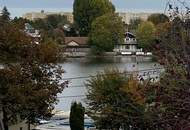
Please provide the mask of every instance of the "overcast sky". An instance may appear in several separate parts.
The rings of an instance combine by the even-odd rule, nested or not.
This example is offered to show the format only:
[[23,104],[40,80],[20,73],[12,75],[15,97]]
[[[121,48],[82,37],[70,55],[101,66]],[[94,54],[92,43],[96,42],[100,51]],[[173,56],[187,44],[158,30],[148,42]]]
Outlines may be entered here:
[[[42,10],[49,11],[72,11],[72,5],[74,0],[0,0],[0,7],[7,6],[13,17],[14,16],[20,16],[24,13],[32,11],[38,11]],[[168,0],[112,0],[112,1],[116,7],[117,10],[122,11],[126,11],[135,12],[139,11],[140,12],[144,11],[145,12],[149,11],[156,12],[156,11],[163,12],[165,7],[166,3]]]

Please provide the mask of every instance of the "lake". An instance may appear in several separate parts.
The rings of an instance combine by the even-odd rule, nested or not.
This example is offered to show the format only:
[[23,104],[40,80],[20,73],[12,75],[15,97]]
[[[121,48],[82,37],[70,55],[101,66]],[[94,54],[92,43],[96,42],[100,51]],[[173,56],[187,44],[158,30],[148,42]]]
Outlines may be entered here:
[[65,71],[64,75],[64,79],[70,79],[69,82],[69,87],[64,89],[62,93],[58,95],[59,99],[59,103],[55,106],[56,110],[58,110],[69,111],[70,109],[71,103],[74,101],[82,102],[82,103],[85,107],[85,96],[86,92],[87,92],[84,84],[88,78],[81,78],[84,77],[88,77],[88,76],[97,74],[97,72],[101,72],[105,69],[110,68],[116,68],[120,70],[121,71],[135,71],[149,69],[160,68],[161,66],[157,63],[152,61],[150,57],[138,57],[128,56],[130,57],[124,56],[119,56],[121,57],[116,57],[96,58],[71,58],[69,59],[64,63],[59,64],[62,66]]

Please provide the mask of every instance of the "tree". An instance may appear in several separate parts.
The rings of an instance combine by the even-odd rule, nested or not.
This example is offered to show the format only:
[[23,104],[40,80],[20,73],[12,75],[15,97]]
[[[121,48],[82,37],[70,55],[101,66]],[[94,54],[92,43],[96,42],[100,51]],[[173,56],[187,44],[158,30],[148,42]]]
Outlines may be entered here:
[[153,14],[148,17],[148,21],[152,22],[154,25],[157,25],[161,23],[169,22],[169,20],[168,16],[164,15],[166,14],[161,14],[158,13],[154,14]]
[[24,32],[20,31],[19,32],[19,28],[11,23],[4,23],[4,25],[2,26],[0,26],[0,58],[1,61],[14,61],[19,60],[21,53],[25,52],[24,51],[24,46],[26,46],[31,43],[31,39],[24,34]]
[[155,33],[156,29],[153,23],[151,22],[144,22],[139,25],[136,33],[138,42],[140,47],[141,47],[147,51],[151,50],[151,46],[153,45],[155,38]]
[[69,24],[69,23],[64,15],[63,15],[51,14],[53,15],[49,15],[44,19],[38,19],[32,22],[31,22],[34,27],[40,30],[43,30],[47,31],[55,29],[60,27],[61,25],[61,27],[65,25],[65,24]]
[[71,130],[84,130],[84,114],[85,110],[81,103],[74,102],[73,104],[72,102],[71,108],[69,122],[70,122],[70,126]]
[[117,70],[106,70],[102,73],[97,74],[97,76],[91,78],[86,84],[88,92],[87,97],[88,113],[95,121],[96,126],[100,129],[117,129],[117,130],[121,127],[124,129],[130,129],[130,127],[135,128],[146,128],[144,121],[145,99],[146,101],[144,94],[144,88],[145,88],[144,84],[140,84],[133,76],[126,75],[124,71],[124,73],[120,72]]
[[9,13],[7,8],[5,6],[2,10],[2,12],[0,18],[3,22],[8,22],[10,19],[10,13]]
[[136,19],[131,19],[129,25],[129,31],[131,32],[135,32],[135,34],[138,27],[143,21],[139,18]]
[[56,64],[59,54],[59,52],[56,45],[50,41],[46,41],[38,45],[31,43],[30,37],[28,37],[13,24],[7,22],[0,30],[0,35],[3,37],[0,37],[0,47],[1,57],[4,62],[7,62],[7,55],[12,58],[17,62],[15,64],[12,60],[7,64],[3,64],[3,68],[0,69],[0,99],[1,105],[3,112],[3,122],[6,130],[8,130],[9,124],[15,123],[19,121],[26,120],[28,121],[29,127],[30,130],[30,124],[35,122],[35,118],[45,118],[51,116],[51,111],[52,111],[57,100],[57,94],[62,92],[67,83],[66,81],[61,82],[63,72],[62,68]]
[[167,31],[165,31],[159,35],[159,40],[155,46],[154,50],[159,62],[165,66],[165,73],[161,79],[159,84],[156,89],[157,93],[156,99],[155,101],[156,103],[153,109],[156,115],[160,116],[155,120],[155,124],[159,126],[163,129],[169,129],[178,130],[180,129],[187,130],[190,128],[189,124],[190,120],[189,117],[190,113],[189,108],[190,110],[190,103],[189,99],[190,91],[189,81],[190,77],[190,57],[189,59],[190,51],[190,45],[189,47],[190,39],[190,19],[182,20],[176,17],[170,24]]
[[32,23],[32,22],[28,20],[21,17],[17,18],[19,17],[15,17],[11,22],[18,28],[24,30],[25,28],[25,23]]
[[121,18],[114,14],[108,14],[101,16],[96,19],[92,24],[92,28],[90,33],[89,36],[89,43],[91,47],[95,50],[94,53],[95,54],[100,55],[103,53],[101,52],[109,51],[113,51],[114,46],[115,44],[119,44],[123,43],[124,37],[124,29],[123,24]]
[[94,20],[98,17],[103,15],[107,13],[112,13],[116,10],[115,9],[111,2],[108,0],[75,0],[73,6],[73,8],[74,20],[77,25],[79,29],[79,32],[81,36],[87,36],[91,29],[91,25]]

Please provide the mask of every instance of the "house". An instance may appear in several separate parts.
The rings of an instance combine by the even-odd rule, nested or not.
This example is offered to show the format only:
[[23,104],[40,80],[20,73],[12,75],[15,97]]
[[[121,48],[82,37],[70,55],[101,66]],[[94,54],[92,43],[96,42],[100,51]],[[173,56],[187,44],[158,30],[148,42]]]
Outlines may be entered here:
[[27,36],[31,37],[33,42],[36,44],[39,44],[41,37],[39,30],[34,29],[29,23],[25,23],[25,27],[24,32],[25,32]]
[[64,51],[66,55],[73,56],[84,56],[89,52],[90,48],[88,44],[88,37],[65,37],[65,49]]
[[135,54],[138,52],[142,52],[142,49],[138,49],[138,45],[135,35],[131,34],[133,33],[127,32],[125,34],[124,43],[118,44],[116,44],[114,48],[114,52],[116,52],[120,54],[126,55],[130,55]]
[[65,51],[68,52],[85,52],[89,51],[88,38],[89,37],[65,37],[65,41],[66,49]]

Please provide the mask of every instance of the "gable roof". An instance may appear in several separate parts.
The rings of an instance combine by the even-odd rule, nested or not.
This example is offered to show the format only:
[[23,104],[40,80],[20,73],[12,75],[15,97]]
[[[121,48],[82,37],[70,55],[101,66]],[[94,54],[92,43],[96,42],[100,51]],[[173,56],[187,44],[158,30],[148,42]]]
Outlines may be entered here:
[[87,45],[88,43],[88,37],[65,37],[65,43],[66,45],[70,43],[70,42],[74,42],[78,44],[79,45]]

